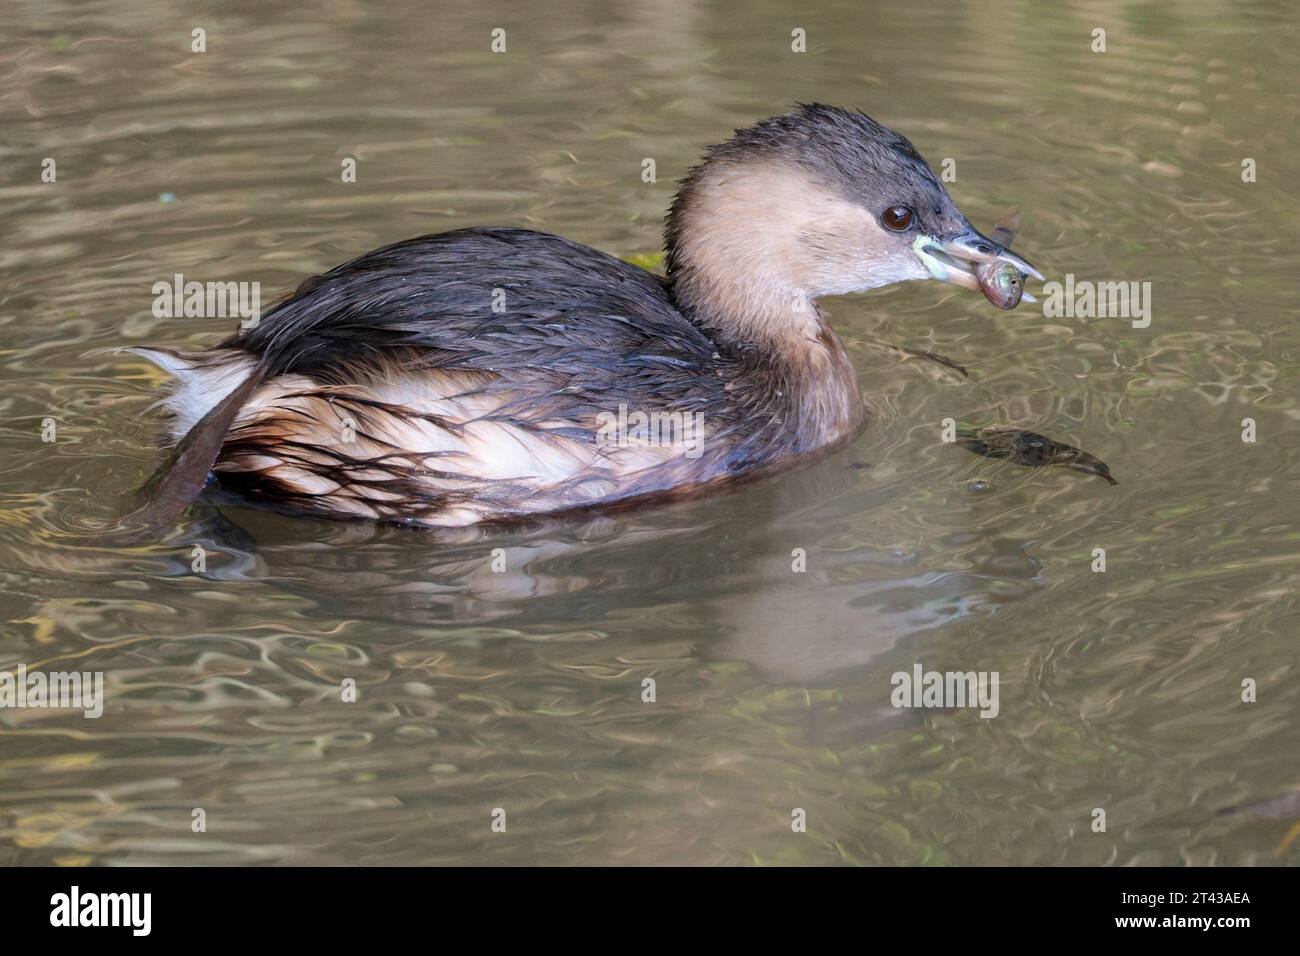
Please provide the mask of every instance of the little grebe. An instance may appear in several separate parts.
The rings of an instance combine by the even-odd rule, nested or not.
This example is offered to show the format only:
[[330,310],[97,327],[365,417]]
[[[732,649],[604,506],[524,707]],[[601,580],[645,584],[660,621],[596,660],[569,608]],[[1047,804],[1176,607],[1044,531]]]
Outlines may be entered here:
[[[588,247],[552,235],[515,228],[469,228],[404,241],[376,250],[307,281],[255,325],[207,352],[137,349],[176,378],[167,400],[180,444],[148,488],[152,508],[179,513],[214,472],[223,487],[297,513],[452,527],[700,490],[806,459],[852,438],[866,416],[853,367],[816,305],[817,298],[933,276],[969,289],[1008,263],[1022,274],[1040,276],[1027,262],[975,230],[907,139],[858,112],[808,104],[744,130],[709,151],[683,182],[666,221],[666,279]],[[647,420],[680,432],[673,441],[659,441]]]

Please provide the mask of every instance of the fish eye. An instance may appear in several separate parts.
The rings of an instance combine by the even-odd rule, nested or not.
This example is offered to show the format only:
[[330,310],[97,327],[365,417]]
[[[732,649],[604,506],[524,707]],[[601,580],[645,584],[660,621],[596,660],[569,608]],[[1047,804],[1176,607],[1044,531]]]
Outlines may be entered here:
[[908,206],[899,204],[891,206],[885,209],[881,218],[885,226],[892,231],[901,232],[909,228],[913,222],[915,215],[913,210]]

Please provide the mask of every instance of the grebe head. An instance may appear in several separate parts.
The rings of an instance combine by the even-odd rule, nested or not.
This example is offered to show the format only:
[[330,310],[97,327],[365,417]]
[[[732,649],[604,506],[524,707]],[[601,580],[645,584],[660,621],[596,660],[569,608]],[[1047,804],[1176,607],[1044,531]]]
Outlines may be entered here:
[[941,182],[906,138],[856,111],[811,104],[737,132],[732,139],[707,151],[703,161],[685,179],[669,214],[666,235],[668,273],[678,304],[701,324],[734,341],[759,343],[812,338],[821,320],[813,303],[820,296],[858,292],[902,281],[934,278],[977,289],[976,267],[993,259],[1012,262],[1026,273],[1039,276],[1031,265],[975,230],[953,202]]

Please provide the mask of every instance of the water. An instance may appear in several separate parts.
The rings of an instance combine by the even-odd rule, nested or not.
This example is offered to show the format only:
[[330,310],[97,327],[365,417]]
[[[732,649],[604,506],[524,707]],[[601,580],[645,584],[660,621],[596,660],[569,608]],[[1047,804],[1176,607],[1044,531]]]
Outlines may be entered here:
[[[813,13],[683,2],[485,5],[436,11],[419,4],[329,4],[320,20],[244,1],[198,17],[168,3],[59,3],[9,2],[0,43],[0,376],[1,669],[104,671],[108,704],[98,721],[60,710],[0,710],[0,862],[13,864],[306,863],[1296,864],[1294,788],[1300,784],[1296,632],[1299,223],[1295,214],[1298,10],[1285,4],[1067,4],[1045,17],[1036,5],[839,3]],[[135,359],[87,352],[132,343],[209,344],[227,335],[232,320],[154,319],[151,286],[181,272],[187,279],[260,281],[268,297],[384,241],[471,224],[514,224],[552,231],[621,255],[654,253],[673,182],[706,145],[799,99],[854,105],[905,131],[934,165],[957,159],[956,202],[981,226],[1018,207],[1026,219],[1017,247],[1051,277],[1152,282],[1153,320],[1047,318],[1032,306],[999,314],[978,296],[926,282],[826,303],[860,373],[874,423],[852,446],[811,468],[711,500],[448,542],[401,530],[297,520],[210,501],[154,542],[128,547],[98,538],[159,458],[158,376]],[[1097,454],[1121,482],[977,458],[938,439],[943,418],[1034,429]],[[1000,715],[892,709],[890,676],[923,667],[1000,673]],[[871,346],[869,339],[940,351],[971,366],[972,379]],[[1273,814],[1219,811],[1284,798]],[[192,28],[206,28],[209,53],[188,53]],[[788,52],[793,27],[808,30],[808,53]],[[507,53],[488,52],[494,26],[507,27]],[[194,544],[209,550],[206,573],[190,571]],[[358,159],[358,182],[339,181],[343,158]],[[1241,182],[1242,158],[1258,161],[1258,183]],[[1096,26],[1108,29],[1106,54],[1088,49]],[[656,158],[658,182],[641,182],[642,158]],[[44,157],[57,160],[57,183],[39,181]],[[794,807],[807,811],[807,834],[790,831]],[[1091,572],[1093,548],[1107,550],[1107,572]],[[1258,682],[1258,702],[1241,702],[1244,679]],[[345,677],[358,684],[357,702],[339,700]],[[1258,441],[1240,440],[1244,417],[1256,420]],[[493,808],[506,810],[506,833],[491,831]]]

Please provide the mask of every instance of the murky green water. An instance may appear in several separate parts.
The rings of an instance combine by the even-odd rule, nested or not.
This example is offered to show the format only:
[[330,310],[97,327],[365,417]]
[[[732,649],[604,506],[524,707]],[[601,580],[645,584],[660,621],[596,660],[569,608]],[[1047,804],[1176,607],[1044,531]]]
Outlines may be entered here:
[[[0,43],[0,354],[1,669],[104,671],[107,705],[97,721],[63,710],[0,709],[0,863],[855,863],[1296,864],[1298,808],[1220,815],[1224,808],[1283,798],[1300,784],[1297,625],[1300,220],[1295,209],[1300,11],[1284,3],[905,4],[842,2],[811,12],[690,2],[449,5],[329,3],[315,16],[244,1],[198,16],[172,3],[41,3],[7,3]],[[151,286],[179,272],[192,279],[260,281],[269,297],[372,246],[468,224],[516,224],[556,232],[622,255],[655,251],[673,182],[706,144],[800,99],[857,106],[910,135],[933,164],[956,159],[955,199],[982,226],[1014,206],[1026,214],[1019,248],[1052,277],[1152,282],[1152,320],[1048,318],[1031,306],[1000,314],[980,298],[929,282],[826,303],[858,367],[875,419],[855,445],[815,466],[724,498],[447,544],[413,532],[297,520],[207,503],[156,543],[129,548],[91,542],[157,462],[161,419],[148,409],[158,377],[138,361],[87,352],[130,343],[208,344],[227,335],[231,320],[154,319]],[[938,440],[942,418],[1026,427],[1088,449],[1109,463],[1120,483],[978,458]],[[890,676],[923,667],[1000,673],[1000,714],[892,709]],[[941,351],[970,365],[972,380],[871,347],[868,338]],[[207,29],[207,54],[189,53],[192,28]],[[190,571],[194,544],[210,551],[205,574]],[[339,181],[343,158],[358,159],[358,183]],[[808,31],[808,53],[789,52],[794,27]],[[488,51],[496,26],[507,28],[507,53]],[[642,158],[656,158],[658,183],[641,182]],[[1093,28],[1107,29],[1107,53],[1090,52]],[[1244,157],[1258,161],[1258,182],[1242,183]],[[807,833],[791,832],[792,809],[807,811]],[[43,158],[56,159],[57,183],[41,182]],[[356,680],[359,700],[340,701],[343,679]]]

